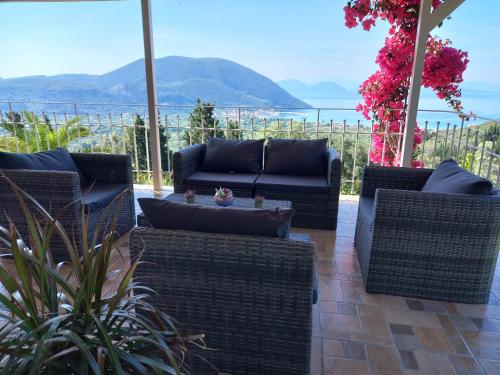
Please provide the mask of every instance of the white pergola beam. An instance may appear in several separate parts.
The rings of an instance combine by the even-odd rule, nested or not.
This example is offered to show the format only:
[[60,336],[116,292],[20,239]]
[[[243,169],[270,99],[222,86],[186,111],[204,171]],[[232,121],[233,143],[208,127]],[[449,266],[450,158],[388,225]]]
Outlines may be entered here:
[[162,191],[162,172],[161,149],[159,129],[158,118],[158,107],[156,91],[153,39],[151,9],[151,0],[141,0],[142,15],[145,65],[147,92],[148,112],[150,132],[150,140],[153,177],[153,186],[155,191]]
[[420,6],[416,40],[408,98],[408,103],[402,147],[401,166],[406,167],[411,167],[411,162],[413,154],[414,134],[416,126],[417,114],[421,88],[423,68],[427,41],[429,33],[453,12],[457,8],[466,0],[447,0],[432,12],[432,0],[421,0]]

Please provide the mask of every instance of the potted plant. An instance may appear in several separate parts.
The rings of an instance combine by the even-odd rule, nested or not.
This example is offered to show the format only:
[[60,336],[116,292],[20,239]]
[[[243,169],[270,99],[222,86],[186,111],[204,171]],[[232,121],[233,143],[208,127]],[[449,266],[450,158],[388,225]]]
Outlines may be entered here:
[[[13,221],[6,227],[0,227],[0,243],[10,249],[12,259],[3,258],[0,268],[0,281],[6,292],[0,294],[0,303],[4,306],[0,313],[0,369],[7,374],[118,374],[134,373],[164,374],[186,374],[184,359],[187,344],[198,337],[180,337],[170,317],[150,304],[148,297],[152,291],[133,280],[134,272],[141,258],[126,263],[121,270],[112,270],[111,265],[115,244],[115,231],[116,218],[106,225],[103,218],[89,241],[86,232],[82,244],[75,243],[72,236],[62,227],[60,223],[32,198],[0,172],[0,178],[5,178],[12,187],[28,224],[29,238],[21,238]],[[70,261],[55,264],[49,244],[53,236],[60,236],[66,246]],[[88,228],[88,217],[82,212],[82,228]],[[104,216],[109,215],[109,206]]]
[[193,190],[188,190],[185,192],[186,202],[189,204],[195,203],[195,191]]
[[261,195],[255,195],[254,202],[254,207],[257,208],[262,208],[263,206],[264,200],[265,202],[265,197]]
[[219,187],[219,189],[215,189],[215,193],[214,198],[216,204],[220,206],[226,207],[232,205],[234,200],[232,191],[231,190],[227,188],[223,188]]

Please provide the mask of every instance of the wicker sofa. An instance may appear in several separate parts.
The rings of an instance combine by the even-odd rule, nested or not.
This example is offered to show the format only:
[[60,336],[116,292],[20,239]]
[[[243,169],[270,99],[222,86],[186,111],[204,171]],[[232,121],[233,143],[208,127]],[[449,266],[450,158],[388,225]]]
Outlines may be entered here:
[[140,264],[135,274],[135,279],[154,289],[158,293],[152,297],[154,304],[180,322],[180,327],[182,333],[205,334],[207,347],[214,350],[204,350],[190,346],[188,362],[193,374],[214,374],[218,373],[276,375],[309,374],[312,326],[312,289],[314,273],[314,243],[303,239],[283,239],[245,235],[216,234],[186,231],[146,228],[139,227],[131,230],[130,241],[131,258],[135,257],[144,249]]
[[433,170],[427,169],[393,168],[371,166],[364,169],[355,236],[355,243],[366,291],[371,292],[466,303],[484,303],[488,301],[499,248],[500,218],[500,195],[483,196],[463,194],[420,192]]
[[264,173],[252,174],[239,174],[200,172],[207,146],[203,144],[196,144],[174,153],[173,158],[173,170],[174,192],[182,193],[188,190],[194,190],[198,193],[212,195],[215,187],[222,186],[230,188],[237,197],[252,197],[257,194],[262,195],[269,199],[284,200],[291,200],[295,211],[292,222],[292,226],[299,227],[336,230],[340,189],[341,161],[336,151],[332,149],[327,149],[325,176],[272,175]]
[[[74,153],[70,155],[79,169],[92,185],[81,188],[79,174],[74,172],[59,171],[6,169],[2,170],[10,179],[28,193],[54,216],[56,215],[63,226],[69,233],[73,233],[75,239],[81,240],[82,230],[81,216],[82,212],[82,205],[89,219],[89,241],[92,237],[99,219],[104,221],[103,230],[110,217],[117,217],[116,229],[118,236],[127,232],[135,225],[135,212],[131,160],[128,155],[90,154],[80,154]],[[23,238],[27,239],[27,226],[25,218],[20,206],[9,184],[4,178],[0,178],[0,225],[7,225],[7,216],[13,221]],[[56,235],[52,239],[51,248],[57,261],[67,260],[68,256],[63,241]],[[124,191],[126,192],[120,200],[112,200]],[[106,207],[111,204],[107,217],[103,217]]]

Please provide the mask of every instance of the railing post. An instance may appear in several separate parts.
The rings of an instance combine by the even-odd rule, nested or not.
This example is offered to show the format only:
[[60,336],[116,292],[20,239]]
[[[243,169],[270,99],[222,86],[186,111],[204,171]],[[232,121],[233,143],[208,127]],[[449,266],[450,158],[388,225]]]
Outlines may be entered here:
[[158,122],[156,89],[155,82],[154,57],[152,28],[151,5],[151,0],[141,0],[143,32],[145,64],[147,90],[148,112],[151,143],[151,156],[153,176],[153,186],[155,191],[162,191],[162,169],[160,148],[161,150]]

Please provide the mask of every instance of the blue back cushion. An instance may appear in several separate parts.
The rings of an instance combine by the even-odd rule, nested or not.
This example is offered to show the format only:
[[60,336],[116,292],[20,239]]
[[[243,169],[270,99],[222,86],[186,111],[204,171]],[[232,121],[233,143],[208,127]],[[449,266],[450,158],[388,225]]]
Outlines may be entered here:
[[289,234],[291,219],[295,210],[291,209],[272,210],[266,209],[250,209],[189,204],[168,201],[152,198],[139,198],[138,201],[146,217],[154,228],[183,230],[212,233],[220,233],[250,235],[266,236],[270,237],[287,238]]
[[447,193],[474,194],[489,195],[492,190],[492,183],[488,180],[475,175],[459,167],[456,161],[449,159],[440,163],[430,176],[423,188],[422,191],[426,192]]
[[259,173],[262,168],[263,148],[264,140],[229,140],[217,138],[209,138],[207,145],[203,163],[201,167],[201,171],[210,172],[235,173]]
[[80,175],[80,182],[82,186],[87,182],[85,178],[66,149],[58,148],[54,150],[28,154],[18,153],[0,152],[0,169],[20,169],[35,170],[62,171],[75,172]]
[[265,156],[264,173],[269,174],[299,175],[306,176],[325,176],[327,169],[327,158],[326,153],[327,139],[311,140],[281,139],[270,139],[265,150]]

